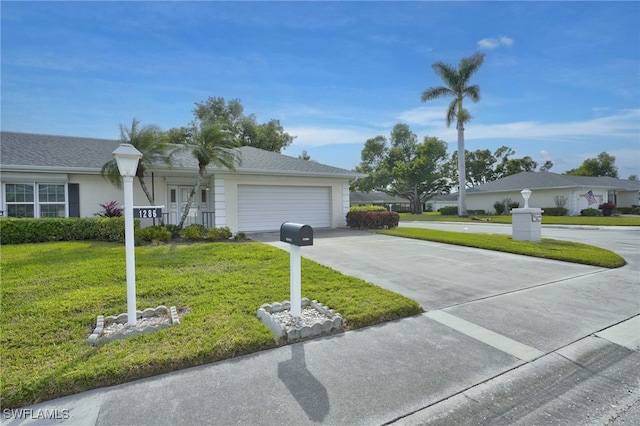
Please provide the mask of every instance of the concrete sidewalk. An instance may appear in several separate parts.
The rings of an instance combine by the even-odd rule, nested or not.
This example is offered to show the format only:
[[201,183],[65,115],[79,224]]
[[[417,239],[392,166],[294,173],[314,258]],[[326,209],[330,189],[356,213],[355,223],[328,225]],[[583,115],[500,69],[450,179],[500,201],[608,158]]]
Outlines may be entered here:
[[[640,389],[640,284],[637,261],[616,270],[605,269],[345,230],[317,231],[315,246],[302,248],[302,255],[350,275],[354,275],[418,300],[428,312],[414,317],[107,388],[95,390],[39,404],[19,413],[27,419],[16,419],[3,413],[3,424],[127,425],[328,424],[342,425],[421,424],[606,424],[638,401]],[[273,233],[254,237],[284,248]],[[39,421],[34,417],[53,414],[68,419]]]

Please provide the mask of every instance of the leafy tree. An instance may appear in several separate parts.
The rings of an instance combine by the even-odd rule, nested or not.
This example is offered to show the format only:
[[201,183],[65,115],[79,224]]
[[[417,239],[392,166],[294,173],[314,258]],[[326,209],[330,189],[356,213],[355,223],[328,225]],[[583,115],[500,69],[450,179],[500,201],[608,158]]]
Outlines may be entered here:
[[308,154],[306,150],[303,150],[301,154],[297,157],[299,158],[308,161],[312,160],[311,159],[310,155]]
[[[531,157],[527,156],[520,158],[509,158],[515,154],[515,151],[508,147],[502,146],[492,153],[487,149],[472,151],[465,150],[466,175],[465,182],[467,187],[471,187],[486,183],[507,176],[525,171],[535,171],[537,164]],[[449,163],[449,178],[453,181],[457,180],[457,171],[455,166],[457,163],[457,152],[454,152]]]
[[634,174],[633,174],[628,177],[628,180],[632,181],[636,181],[638,180],[638,176]]
[[553,166],[554,165],[552,161],[551,160],[547,160],[540,168],[540,171],[543,172],[549,171]]
[[393,129],[390,136],[390,145],[384,136],[380,136],[367,140],[361,154],[361,163],[355,170],[369,176],[355,182],[354,189],[366,192],[374,190],[407,199],[410,203],[412,212],[418,214],[423,212],[423,203],[437,194],[445,193],[449,190],[449,186],[445,171],[447,160],[447,143],[433,137],[425,137],[423,143],[418,143],[417,137],[406,124],[397,124]]
[[206,174],[206,169],[208,165],[212,164],[220,167],[224,167],[235,172],[235,165],[241,162],[236,149],[238,145],[236,139],[228,127],[228,123],[221,120],[217,117],[213,115],[204,119],[198,119],[192,130],[192,136],[190,140],[190,144],[182,148],[190,151],[193,157],[197,159],[199,170],[197,180],[189,195],[187,202],[180,221],[177,228],[182,229],[191,207],[195,195],[198,191],[201,184]]
[[[467,187],[471,187],[486,183],[495,180],[495,164],[498,160],[488,149],[472,151],[465,150],[465,170],[466,174],[465,183]],[[457,168],[458,160],[458,154],[455,150],[449,163],[449,176],[452,181],[458,181],[458,172]]]
[[464,126],[471,119],[471,115],[463,106],[463,101],[465,97],[477,103],[480,99],[480,87],[476,85],[470,85],[469,80],[477,71],[484,61],[484,53],[477,53],[461,60],[458,68],[443,62],[437,62],[432,65],[433,70],[441,77],[446,86],[432,87],[423,91],[421,98],[422,102],[445,97],[454,97],[453,101],[449,105],[446,116],[447,128],[455,119],[458,136],[458,168],[459,188],[458,211],[459,216],[466,217],[466,173],[465,169]]
[[511,175],[523,172],[534,172],[537,167],[537,162],[530,157],[526,156],[519,159],[512,159],[507,162],[506,165],[505,171],[502,177]]
[[240,146],[250,146],[278,153],[291,144],[295,137],[285,132],[279,120],[273,119],[265,123],[258,124],[254,114],[244,115],[244,108],[238,99],[234,99],[227,102],[221,97],[209,97],[206,102],[197,103],[194,112],[195,120],[215,120],[236,139]]
[[569,170],[565,172],[566,175],[583,176],[591,176],[595,177],[602,176],[606,176],[618,178],[618,170],[615,164],[615,157],[605,152],[601,152],[596,158],[590,158],[584,161],[582,165],[578,168]]
[[[135,174],[150,204],[154,205],[153,197],[147,187],[145,180],[145,175],[148,168],[157,163],[162,163],[171,166],[171,150],[163,133],[157,125],[150,125],[140,126],[140,122],[134,117],[129,128],[120,123],[120,143],[125,143],[133,145],[142,155]],[[112,158],[103,165],[100,172],[102,176],[116,186],[122,188],[122,181],[115,158]]]
[[165,132],[164,136],[167,143],[174,144],[187,144],[193,135],[192,126],[188,127],[185,126],[177,128],[172,128]]

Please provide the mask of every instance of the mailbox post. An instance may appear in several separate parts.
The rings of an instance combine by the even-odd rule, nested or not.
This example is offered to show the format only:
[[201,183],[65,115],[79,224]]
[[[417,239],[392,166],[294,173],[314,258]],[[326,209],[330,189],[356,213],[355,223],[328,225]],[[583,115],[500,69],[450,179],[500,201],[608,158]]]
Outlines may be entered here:
[[525,203],[524,208],[516,208],[511,210],[512,218],[512,239],[522,241],[541,242],[541,223],[543,211],[539,208],[530,208],[528,202],[532,191],[528,189],[520,191]]
[[313,245],[313,229],[308,225],[286,222],[281,225],[280,232],[280,241],[289,243],[290,253],[290,293],[291,315],[297,318],[301,317],[301,262],[300,247]]

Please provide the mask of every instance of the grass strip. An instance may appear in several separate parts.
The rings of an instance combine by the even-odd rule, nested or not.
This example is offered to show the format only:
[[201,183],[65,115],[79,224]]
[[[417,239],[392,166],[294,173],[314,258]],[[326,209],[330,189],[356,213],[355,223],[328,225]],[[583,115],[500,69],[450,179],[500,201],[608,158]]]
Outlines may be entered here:
[[416,228],[401,227],[389,230],[381,230],[375,231],[383,234],[416,239],[464,246],[543,258],[610,268],[617,268],[626,264],[625,259],[613,252],[605,249],[585,244],[544,238],[539,243],[526,241],[515,241],[508,235],[466,233]]
[[[636,216],[622,216],[618,217],[614,216],[607,217],[569,216],[542,216],[542,225],[572,225],[595,226],[640,226],[640,217]],[[430,212],[421,214],[400,213],[400,221],[432,221],[455,222],[486,222],[504,224],[512,224],[512,215],[492,215],[474,216],[466,218],[460,218],[456,216],[447,215],[443,216],[436,212]]]
[[[0,350],[0,365],[2,409],[18,407],[66,395],[233,357],[282,345],[256,317],[257,309],[264,303],[280,302],[289,299],[289,254],[277,248],[255,242],[149,246],[136,247],[137,310],[161,305],[175,306],[180,313],[188,312],[177,325],[148,334],[94,346],[86,344],[99,315],[116,315],[127,311],[125,253],[123,245],[94,242],[59,242],[3,246],[0,264],[2,268]],[[423,309],[414,301],[356,278],[350,277],[306,259],[302,259],[302,296],[319,301],[343,315],[345,328],[349,330],[420,313]]]

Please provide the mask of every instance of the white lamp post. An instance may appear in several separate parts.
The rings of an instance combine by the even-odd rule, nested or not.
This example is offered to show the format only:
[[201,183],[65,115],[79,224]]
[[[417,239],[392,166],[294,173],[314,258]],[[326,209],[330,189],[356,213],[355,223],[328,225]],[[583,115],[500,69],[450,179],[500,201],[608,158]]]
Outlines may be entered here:
[[524,200],[524,208],[529,208],[528,202],[532,192],[530,189],[526,188],[521,191],[521,194]]
[[135,279],[135,260],[134,237],[133,204],[133,177],[135,176],[139,160],[143,156],[135,147],[130,144],[121,144],[113,153],[119,169],[120,174],[123,178],[124,194],[125,239],[126,261],[127,296],[128,314],[128,324],[132,326],[136,324],[136,302]]

